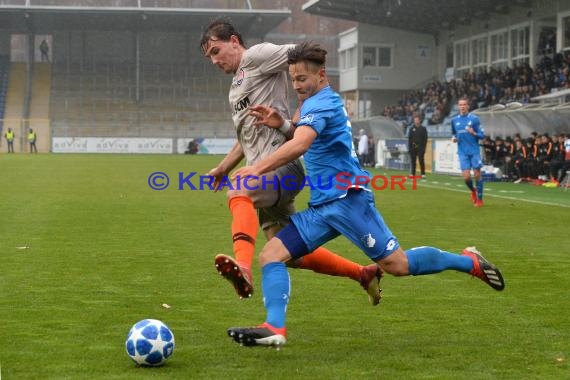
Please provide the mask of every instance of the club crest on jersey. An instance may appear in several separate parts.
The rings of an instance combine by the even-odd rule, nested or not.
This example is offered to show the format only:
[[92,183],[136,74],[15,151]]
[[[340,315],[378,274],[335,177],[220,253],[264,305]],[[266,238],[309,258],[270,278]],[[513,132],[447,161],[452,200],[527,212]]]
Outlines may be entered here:
[[362,238],[361,236],[361,241],[369,248],[371,248],[375,246],[376,241],[372,236],[370,232],[369,234],[365,235]]
[[245,75],[245,73],[243,69],[240,69],[238,73],[234,77],[232,82],[232,86],[240,86],[243,82]]

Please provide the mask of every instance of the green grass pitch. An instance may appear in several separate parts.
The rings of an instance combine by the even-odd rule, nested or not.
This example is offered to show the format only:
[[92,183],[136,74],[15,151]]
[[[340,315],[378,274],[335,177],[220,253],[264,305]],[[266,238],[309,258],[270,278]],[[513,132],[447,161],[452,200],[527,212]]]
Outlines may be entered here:
[[[135,155],[0,155],[0,379],[459,379],[570,379],[570,235],[570,191],[502,183],[488,183],[485,208],[474,209],[459,178],[435,175],[420,183],[417,190],[376,191],[377,206],[404,248],[427,244],[455,252],[474,244],[504,272],[506,291],[498,293],[477,279],[452,271],[430,276],[398,278],[386,276],[382,283],[384,298],[379,307],[372,307],[357,283],[347,279],[321,276],[305,271],[291,270],[292,296],[288,311],[288,342],[282,350],[240,347],[226,336],[228,326],[258,324],[264,319],[258,265],[253,272],[257,292],[252,299],[240,301],[212,266],[215,253],[231,253],[230,220],[223,192],[177,190],[178,173],[205,173],[221,159],[217,156]],[[177,349],[162,368],[138,368],[128,359],[123,343],[132,324],[146,317],[163,320],[174,332]],[[326,246],[362,264],[368,259],[345,239],[340,237]],[[171,176],[170,186],[164,191],[151,191],[147,182],[150,173],[161,171]],[[297,202],[299,209],[305,208],[308,193],[304,190]],[[259,234],[257,251],[265,241]],[[374,174],[400,174],[375,170]]]

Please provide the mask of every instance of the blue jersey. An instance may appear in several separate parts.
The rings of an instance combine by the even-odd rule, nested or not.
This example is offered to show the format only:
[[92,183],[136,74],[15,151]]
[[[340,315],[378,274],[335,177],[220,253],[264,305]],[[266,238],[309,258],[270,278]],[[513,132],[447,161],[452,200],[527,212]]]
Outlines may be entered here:
[[[458,153],[460,156],[465,155],[472,155],[480,153],[480,149],[478,140],[484,138],[484,131],[480,124],[479,118],[475,115],[469,113],[466,115],[461,115],[459,114],[452,118],[451,122],[452,132],[453,136],[457,138],[458,149]],[[477,135],[475,136],[466,131],[466,127],[471,127]]]
[[327,86],[314,95],[305,100],[301,108],[301,115],[297,126],[307,126],[313,128],[317,136],[308,150],[304,155],[305,166],[310,182],[311,191],[309,205],[313,206],[346,196],[349,188],[356,187],[363,188],[369,191],[369,185],[364,183],[370,181],[370,174],[361,168],[354,149],[351,125],[340,96]]

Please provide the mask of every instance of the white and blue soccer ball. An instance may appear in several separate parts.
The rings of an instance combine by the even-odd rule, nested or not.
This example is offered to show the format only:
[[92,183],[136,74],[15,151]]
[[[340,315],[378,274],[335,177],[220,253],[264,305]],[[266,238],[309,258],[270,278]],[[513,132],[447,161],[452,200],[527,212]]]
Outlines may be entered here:
[[148,366],[160,366],[172,355],[175,345],[174,335],[167,325],[161,321],[153,319],[144,319],[133,325],[128,334],[126,341],[126,350],[131,359],[139,365]]

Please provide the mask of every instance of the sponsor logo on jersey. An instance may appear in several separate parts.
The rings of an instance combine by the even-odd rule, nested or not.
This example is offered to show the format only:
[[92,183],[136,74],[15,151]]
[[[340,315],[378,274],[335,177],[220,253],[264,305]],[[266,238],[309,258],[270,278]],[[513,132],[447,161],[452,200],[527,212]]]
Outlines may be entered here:
[[247,95],[245,98],[241,99],[235,103],[234,102],[233,109],[233,114],[235,114],[248,108],[251,103],[249,98]]
[[386,250],[389,251],[393,251],[397,244],[396,239],[392,238],[387,242],[386,246]]

